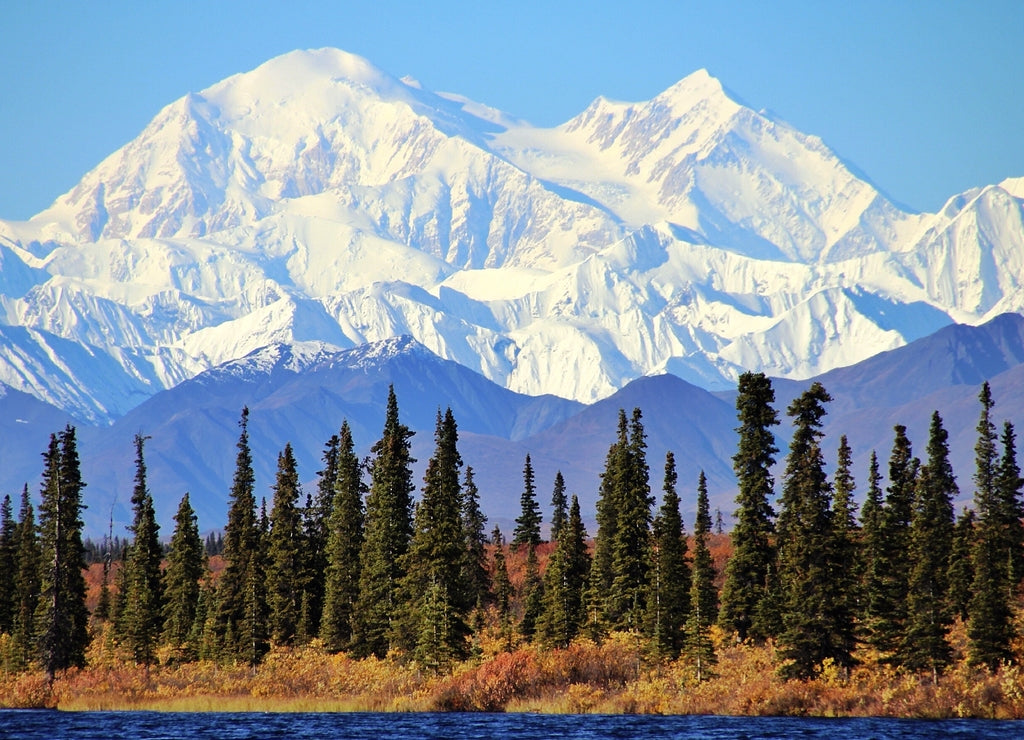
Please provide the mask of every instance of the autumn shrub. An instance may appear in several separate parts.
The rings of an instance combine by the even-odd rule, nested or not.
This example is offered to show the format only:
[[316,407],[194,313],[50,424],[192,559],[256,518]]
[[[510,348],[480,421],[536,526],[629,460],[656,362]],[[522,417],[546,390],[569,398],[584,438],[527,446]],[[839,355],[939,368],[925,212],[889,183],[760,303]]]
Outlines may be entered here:
[[34,671],[17,673],[7,672],[0,672],[0,708],[8,709],[54,708],[56,704],[48,678],[44,673]]
[[510,700],[519,693],[532,690],[531,678],[536,679],[537,667],[534,650],[518,650],[510,653],[502,653],[471,670],[454,675],[442,688],[434,703],[437,709],[445,711],[483,711],[490,712],[503,711]]

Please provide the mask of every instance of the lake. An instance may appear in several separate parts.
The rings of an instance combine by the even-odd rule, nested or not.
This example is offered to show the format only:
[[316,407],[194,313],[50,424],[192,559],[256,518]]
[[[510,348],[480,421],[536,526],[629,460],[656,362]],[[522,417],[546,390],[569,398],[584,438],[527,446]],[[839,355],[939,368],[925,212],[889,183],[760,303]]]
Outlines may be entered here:
[[691,738],[696,740],[821,737],[882,740],[888,738],[1003,738],[1024,736],[1024,722],[964,720],[927,721],[923,720],[776,718],[685,716],[484,714],[440,714],[312,713],[308,714],[104,712],[69,713],[40,710],[0,710],[0,738],[34,739],[127,738],[134,740],[174,738],[230,740],[234,738],[346,738],[376,740],[395,738],[537,740],[549,738],[642,738],[650,740],[665,738]]

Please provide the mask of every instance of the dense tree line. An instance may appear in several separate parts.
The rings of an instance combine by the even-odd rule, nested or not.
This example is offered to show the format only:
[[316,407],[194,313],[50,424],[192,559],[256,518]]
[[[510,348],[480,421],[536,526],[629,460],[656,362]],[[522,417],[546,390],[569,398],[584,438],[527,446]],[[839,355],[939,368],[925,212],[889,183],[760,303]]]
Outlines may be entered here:
[[[92,545],[90,561],[102,563],[103,581],[91,616],[86,608],[81,514],[83,488],[73,426],[50,436],[37,515],[26,486],[17,516],[9,495],[0,504],[0,658],[8,671],[37,665],[50,674],[84,664],[92,643],[137,663],[208,660],[257,664],[271,648],[320,641],[326,650],[360,657],[392,655],[440,672],[472,656],[487,631],[509,649],[522,640],[562,649],[581,637],[598,640],[616,631],[634,638],[639,661],[690,660],[700,681],[713,672],[719,640],[775,642],[787,677],[807,678],[827,664],[846,669],[865,657],[936,677],[955,659],[949,635],[956,619],[966,624],[968,661],[992,670],[1011,658],[1018,588],[1024,575],[1024,507],[1013,425],[1006,421],[998,435],[990,387],[981,386],[973,507],[954,519],[952,501],[959,495],[942,418],[933,413],[924,460],[915,457],[904,425],[895,426],[884,489],[878,456],[872,452],[859,518],[850,444],[841,436],[831,477],[826,470],[822,425],[831,397],[816,382],[785,409],[793,429],[776,493],[778,411],[771,383],[763,374],[745,373],[738,383],[735,525],[720,592],[710,544],[714,531],[704,473],[695,482],[696,517],[692,537],[685,532],[675,453],[665,457],[657,511],[641,410],[621,411],[601,476],[594,538],[585,529],[579,503],[559,472],[552,484],[550,542],[544,543],[535,472],[529,454],[525,457],[520,510],[509,544],[496,526],[488,538],[473,472],[460,458],[457,423],[450,409],[438,411],[432,451],[421,487],[412,480],[411,430],[401,422],[394,388],[389,389],[383,432],[365,460],[359,460],[348,422],[326,442],[315,490],[304,496],[291,444],[279,452],[271,501],[257,499],[246,408],[242,410],[226,528],[202,540],[188,494],[181,499],[168,547],[162,546],[146,475],[144,435],[136,435],[130,539],[108,537],[103,550]],[[212,571],[208,559],[215,554],[224,566]]]

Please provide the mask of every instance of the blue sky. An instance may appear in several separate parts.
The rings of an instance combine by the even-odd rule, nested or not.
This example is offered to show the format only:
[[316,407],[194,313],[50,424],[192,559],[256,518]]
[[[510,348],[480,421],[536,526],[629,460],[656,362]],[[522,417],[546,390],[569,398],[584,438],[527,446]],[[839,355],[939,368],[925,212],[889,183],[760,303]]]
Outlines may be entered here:
[[950,195],[1024,172],[1024,2],[1013,0],[944,1],[758,2],[623,1],[495,2],[364,0],[360,2],[163,1],[11,2],[0,4],[0,218],[21,219],[42,210],[112,151],[131,140],[165,104],[293,49],[333,46],[362,55],[391,74],[416,76],[429,90],[457,92],[540,125],[556,125],[578,113],[597,95],[627,101],[646,100],[698,68],[706,68],[740,99],[756,109],[766,108],[804,132],[817,135],[899,202],[921,210],[937,210]]

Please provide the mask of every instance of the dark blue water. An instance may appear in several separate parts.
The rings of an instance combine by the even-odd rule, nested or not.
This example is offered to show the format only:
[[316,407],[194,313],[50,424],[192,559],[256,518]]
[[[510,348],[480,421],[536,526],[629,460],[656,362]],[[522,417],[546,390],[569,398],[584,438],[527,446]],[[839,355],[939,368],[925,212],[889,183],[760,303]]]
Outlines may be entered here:
[[48,740],[86,738],[129,738],[133,740],[171,738],[231,740],[237,738],[345,738],[381,740],[388,738],[455,740],[479,738],[488,740],[566,738],[642,738],[652,740],[667,738],[691,738],[698,740],[745,738],[805,738],[830,736],[835,740],[965,738],[1024,738],[1024,723],[968,720],[936,721],[872,719],[838,719],[563,715],[481,714],[322,714],[99,712],[18,711],[0,711],[0,737]]

